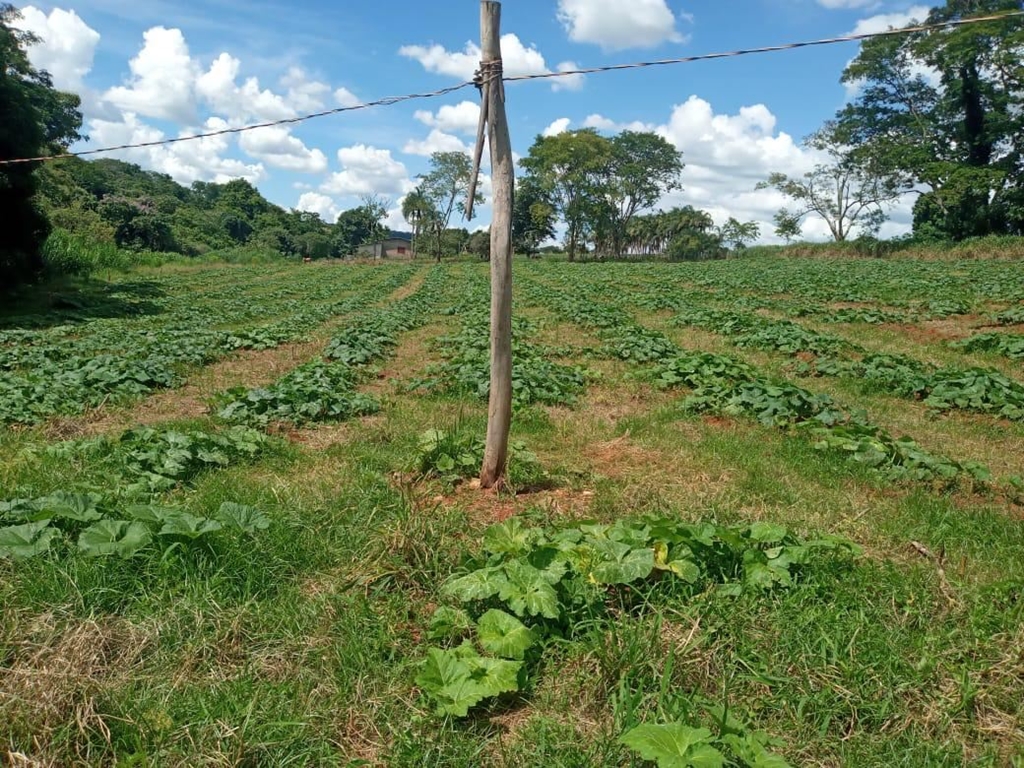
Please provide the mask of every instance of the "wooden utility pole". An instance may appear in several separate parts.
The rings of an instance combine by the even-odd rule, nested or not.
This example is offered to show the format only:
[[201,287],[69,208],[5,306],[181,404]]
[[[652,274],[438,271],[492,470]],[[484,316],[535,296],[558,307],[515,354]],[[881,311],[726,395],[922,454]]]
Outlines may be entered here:
[[494,0],[481,0],[481,40],[482,58],[480,74],[482,101],[478,141],[474,159],[476,163],[469,199],[469,207],[473,205],[483,142],[485,124],[489,127],[488,136],[490,149],[493,187],[493,215],[491,227],[491,363],[488,425],[484,459],[480,479],[483,488],[493,488],[503,483],[508,459],[508,446],[512,412],[512,213],[514,189],[514,166],[505,107],[500,32],[501,3]]

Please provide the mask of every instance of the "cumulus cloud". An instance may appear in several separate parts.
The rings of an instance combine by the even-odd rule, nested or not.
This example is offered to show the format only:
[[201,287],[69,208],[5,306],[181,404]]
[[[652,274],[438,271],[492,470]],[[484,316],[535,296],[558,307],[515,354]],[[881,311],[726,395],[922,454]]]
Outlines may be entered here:
[[461,133],[467,135],[475,135],[478,126],[480,111],[480,103],[469,101],[463,101],[456,105],[444,105],[435,113],[425,110],[419,110],[414,113],[414,118],[427,126],[451,133]]
[[583,124],[585,128],[592,128],[601,131],[613,132],[630,131],[642,132],[655,130],[656,126],[640,121],[635,121],[620,123],[598,114],[592,114],[587,117]]
[[33,67],[50,72],[54,84],[58,89],[79,92],[83,87],[83,79],[92,69],[95,51],[100,39],[100,34],[85,23],[73,10],[53,9],[49,15],[33,6],[27,6],[21,10],[22,17],[17,23],[18,28],[33,33],[40,41],[28,47],[27,52]]
[[300,196],[295,208],[296,210],[309,212],[319,214],[322,219],[329,223],[335,223],[341,211],[332,197],[315,192],[306,192]]
[[289,105],[299,113],[307,113],[321,110],[325,105],[327,97],[331,95],[331,87],[327,84],[310,78],[302,68],[293,66],[288,71],[280,80],[280,85],[287,90],[285,99]]
[[360,99],[352,92],[346,88],[341,87],[334,91],[334,99],[337,105],[343,107],[353,107],[362,103]]
[[[111,155],[169,175],[177,182],[188,185],[197,180],[225,183],[236,178],[243,178],[254,184],[266,177],[263,164],[247,164],[239,160],[222,157],[230,148],[230,137],[223,135],[175,144],[118,151]],[[141,121],[136,114],[128,112],[119,120],[93,119],[89,121],[89,132],[94,142],[100,146],[159,141],[166,137],[162,131]],[[224,129],[229,125],[223,120],[212,116],[198,129],[189,128],[180,132],[181,136]]]
[[[416,45],[401,46],[399,55],[418,61],[428,72],[449,76],[462,80],[471,80],[479,65],[482,53],[477,43],[467,42],[463,51],[450,51],[438,44],[428,46]],[[541,52],[533,45],[525,46],[516,34],[510,33],[501,36],[501,48],[505,75],[512,76],[546,74],[551,72]],[[575,78],[560,78],[553,81],[553,88],[560,89],[567,87],[563,79],[574,83],[577,89],[583,81]]]
[[627,3],[620,0],[559,0],[557,14],[573,42],[596,44],[609,51],[631,48],[652,48],[667,42],[682,43],[687,39],[677,30],[677,19],[665,0],[631,0]]
[[859,20],[849,35],[872,34],[905,27],[914,24],[923,23],[928,17],[930,10],[929,6],[917,5],[902,12],[880,14]]
[[196,117],[195,84],[198,67],[192,59],[185,38],[180,30],[155,27],[145,31],[143,46],[139,52],[129,63],[131,77],[126,85],[109,89],[104,95],[105,99],[126,112],[188,124]]
[[[552,90],[556,92],[561,91],[577,91],[582,89],[585,84],[585,76],[581,74],[572,74],[551,80]],[[566,61],[556,65],[556,71],[564,73],[573,71],[580,68],[576,62],[572,61]]]
[[321,150],[308,148],[301,140],[291,134],[288,128],[281,126],[275,126],[243,132],[239,136],[239,146],[252,157],[265,162],[271,166],[302,173],[320,173],[326,171],[328,166],[328,159]]
[[542,131],[541,135],[545,137],[552,137],[568,131],[571,124],[571,118],[564,117],[555,120]]
[[[916,5],[903,12],[877,15],[860,20],[849,34],[872,34],[922,23],[927,20],[930,10],[928,6]],[[939,87],[941,83],[941,74],[935,69],[922,62],[916,62],[911,65],[911,74],[922,78],[933,87]],[[860,93],[864,85],[863,81],[852,81],[845,84],[847,99],[853,99]]]
[[437,129],[433,129],[425,140],[410,140],[403,147],[402,153],[429,157],[436,152],[459,152],[468,153],[473,149],[456,136]]
[[334,172],[321,187],[320,191],[329,194],[347,196],[358,196],[372,194],[390,195],[406,193],[414,187],[405,165],[392,157],[391,151],[361,144],[339,149],[337,155],[342,168],[340,172]]
[[251,120],[270,121],[291,118],[297,115],[295,108],[282,96],[267,89],[262,89],[257,78],[249,77],[240,86],[236,81],[242,63],[238,59],[226,53],[221,53],[213,62],[207,71],[198,76],[195,87],[198,94],[213,111],[230,116],[231,120],[238,124]]
[[[823,159],[818,153],[801,146],[788,134],[778,130],[776,118],[764,104],[743,107],[735,114],[717,114],[708,101],[692,95],[687,101],[674,107],[667,123],[658,127],[656,131],[682,151],[686,165],[682,177],[684,189],[665,198],[664,205],[691,205],[708,211],[719,225],[731,216],[744,221],[752,220],[760,224],[763,241],[774,242],[772,216],[782,207],[793,207],[793,203],[774,190],[755,190],[756,184],[775,171],[801,177]],[[829,234],[825,223],[813,216],[804,220],[804,236],[813,239],[827,239]],[[901,214],[886,230],[892,234],[904,233],[907,229]]]
[[[653,130],[682,151],[686,166],[682,175],[683,189],[666,196],[659,205],[664,209],[676,206],[691,205],[709,212],[719,225],[730,217],[759,223],[763,241],[774,242],[772,216],[782,207],[793,207],[793,203],[774,190],[757,190],[756,185],[774,171],[800,177],[822,160],[818,153],[801,146],[790,134],[779,130],[777,118],[764,104],[757,104],[743,107],[733,114],[716,113],[710,102],[693,95],[688,100],[673,107],[666,122],[659,125],[617,121],[601,115],[590,115],[583,125],[609,131],[632,130]],[[814,239],[826,239],[829,233],[823,221],[808,217],[804,223],[804,236]],[[902,213],[898,210],[885,233],[898,234],[907,230]]]

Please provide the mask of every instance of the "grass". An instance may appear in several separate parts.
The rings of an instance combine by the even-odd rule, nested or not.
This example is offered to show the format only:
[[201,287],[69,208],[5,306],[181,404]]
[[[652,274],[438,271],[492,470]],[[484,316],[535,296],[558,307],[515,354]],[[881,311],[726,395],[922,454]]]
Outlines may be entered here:
[[[417,476],[419,435],[432,428],[483,431],[486,402],[409,392],[408,386],[438,354],[430,339],[449,334],[462,322],[444,311],[460,299],[459,276],[483,274],[484,266],[454,265],[451,286],[428,325],[404,335],[396,352],[362,388],[383,399],[382,414],[336,426],[279,432],[261,457],[199,474],[160,498],[201,515],[229,500],[263,509],[273,522],[257,536],[116,561],[58,553],[26,561],[0,560],[0,752],[14,765],[265,766],[552,766],[639,765],[618,738],[636,724],[677,720],[714,729],[718,710],[779,740],[775,751],[796,766],[1007,766],[1024,761],[1024,656],[1024,527],[1020,507],[1000,496],[889,483],[794,436],[741,419],[682,415],[676,394],[651,388],[640,366],[585,355],[578,363],[597,373],[574,408],[533,406],[517,412],[512,435],[538,455],[552,482],[501,497]],[[711,589],[656,589],[612,610],[612,620],[594,622],[545,647],[521,693],[478,709],[467,720],[440,719],[414,682],[441,584],[475,552],[488,525],[514,514],[530,525],[564,525],[584,517],[608,522],[647,514],[729,523],[778,522],[807,535],[840,534],[860,543],[866,554],[852,565],[813,563],[794,588],[727,598]],[[5,498],[75,487],[110,491],[120,485],[109,464],[89,455],[69,461],[46,453],[49,426],[0,432],[0,482]],[[819,383],[848,403],[867,406],[880,423],[952,452],[962,434],[964,451],[996,454],[1005,473],[1024,471],[1020,454],[1008,451],[1020,432],[986,417],[934,421],[906,412],[908,404],[831,381]],[[637,314],[681,344],[735,355],[786,376],[780,356],[738,352],[713,334],[670,327],[666,315]],[[541,346],[596,349],[595,338],[537,307]],[[224,281],[250,274],[249,291],[268,290],[259,267],[224,270]],[[208,415],[191,412],[172,424],[186,430],[218,430]],[[239,364],[232,383],[261,383],[266,372]],[[570,265],[517,264],[546,280]],[[288,272],[274,272],[274,281],[287,288]],[[678,279],[668,265],[657,279]]]

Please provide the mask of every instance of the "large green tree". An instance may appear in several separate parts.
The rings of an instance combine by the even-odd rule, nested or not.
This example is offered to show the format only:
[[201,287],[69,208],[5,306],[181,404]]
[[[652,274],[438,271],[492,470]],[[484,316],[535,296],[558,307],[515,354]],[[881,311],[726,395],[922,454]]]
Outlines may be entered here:
[[594,130],[584,129],[551,136],[538,136],[521,164],[527,174],[545,195],[566,227],[566,247],[570,261],[574,261],[581,247],[595,227],[604,201],[603,192],[613,151],[611,142]]
[[[1024,22],[1018,17],[954,28],[869,40],[843,74],[843,81],[858,90],[858,96],[838,114],[838,123],[857,156],[889,174],[895,182],[921,193],[915,208],[915,233],[952,240],[992,233],[1024,233]],[[950,0],[932,10],[925,21],[934,24],[1023,9],[1020,0]]]
[[[430,161],[431,167],[430,172],[420,177],[420,183],[414,193],[429,205],[425,208],[433,213],[428,220],[431,247],[436,260],[440,264],[445,244],[445,235],[455,211],[466,213],[472,170],[470,158],[462,152],[440,152],[432,154]],[[482,202],[482,195],[477,194],[477,202]]]
[[[26,55],[26,47],[36,41],[35,37],[14,27],[20,13],[10,4],[0,4],[0,160],[30,157],[63,149],[80,138],[81,117],[78,96],[55,91],[48,73],[33,68]],[[41,249],[50,227],[36,200],[37,182],[34,173],[36,164],[0,165],[0,207],[4,221],[0,229],[0,290],[11,288],[29,279],[43,268]]]
[[514,200],[512,218],[513,248],[529,257],[533,257],[538,253],[541,243],[555,237],[555,209],[550,199],[534,177],[527,176],[518,180]]
[[672,144],[657,134],[648,132],[623,131],[610,139],[610,152],[603,179],[599,189],[601,200],[594,210],[595,224],[599,242],[599,251],[614,258],[623,255],[632,221],[639,212],[652,209],[665,194],[681,187],[680,175],[684,167],[681,154]]

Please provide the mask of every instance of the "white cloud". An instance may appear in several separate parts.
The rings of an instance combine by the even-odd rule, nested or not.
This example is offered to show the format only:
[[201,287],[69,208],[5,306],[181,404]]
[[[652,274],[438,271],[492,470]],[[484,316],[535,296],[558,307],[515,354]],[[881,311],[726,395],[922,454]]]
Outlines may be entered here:
[[571,124],[570,118],[564,117],[555,120],[543,130],[541,135],[545,137],[551,137],[556,136],[567,131]]
[[425,110],[419,110],[414,113],[415,119],[430,127],[444,131],[475,135],[477,130],[480,112],[480,104],[470,101],[463,101],[456,105],[444,105],[435,113]]
[[323,109],[327,98],[331,93],[331,87],[325,83],[311,79],[302,68],[292,66],[280,81],[280,85],[287,89],[286,102],[300,113],[309,113]]
[[[674,107],[666,123],[657,127],[638,122],[622,123],[600,115],[590,115],[583,124],[603,130],[616,131],[625,129],[654,130],[681,150],[686,166],[682,175],[683,189],[667,196],[659,205],[664,209],[676,206],[690,205],[708,211],[719,225],[731,216],[744,221],[756,221],[761,225],[762,240],[773,241],[772,215],[788,202],[775,190],[755,190],[756,185],[774,171],[800,176],[813,167],[817,159],[815,155],[798,145],[789,134],[779,131],[776,118],[765,105],[744,106],[735,114],[716,114],[710,102],[693,95],[687,101]],[[805,232],[808,237],[825,236],[828,230],[819,231],[817,224],[808,219]]]
[[345,107],[352,107],[360,105],[362,102],[355,94],[346,88],[340,86],[334,93],[334,99],[338,106]]
[[[429,46],[407,45],[399,49],[399,55],[418,61],[428,72],[449,76],[465,81],[472,80],[481,60],[482,52],[477,43],[467,42],[463,51],[449,51],[439,44]],[[546,63],[544,57],[534,45],[524,45],[516,34],[510,33],[501,36],[501,49],[505,76],[516,76],[546,74],[551,72]],[[566,88],[565,80],[575,83],[580,83],[576,78],[559,78],[554,80],[552,87],[556,90]]]
[[243,132],[239,136],[239,146],[251,156],[272,166],[303,173],[322,173],[327,169],[328,159],[320,149],[309,149],[300,139],[291,135],[288,128],[281,126],[275,126]]
[[[757,183],[776,171],[799,177],[813,168],[821,159],[818,154],[797,144],[789,134],[778,130],[776,118],[765,105],[746,106],[733,115],[715,113],[710,103],[692,95],[685,103],[675,106],[667,124],[657,128],[658,132],[683,152],[686,165],[682,175],[683,190],[671,194],[663,202],[664,207],[688,204],[708,211],[719,225],[731,216],[743,221],[756,221],[760,224],[763,241],[774,242],[772,216],[783,206],[793,207],[793,203],[774,190],[755,190]],[[803,236],[812,239],[828,239],[828,230],[822,220],[812,217],[804,219]],[[897,222],[890,226],[894,234],[907,230]]]
[[[568,91],[577,91],[583,89],[585,82],[585,76],[581,74],[572,74],[552,80],[552,90],[556,92],[565,90]],[[575,61],[565,61],[556,66],[556,72],[569,72],[580,68]]]
[[411,140],[405,144],[402,151],[406,154],[417,155],[429,157],[436,152],[459,152],[468,153],[473,149],[456,136],[444,132],[438,129],[433,129],[427,138],[421,141]]
[[335,223],[341,211],[332,197],[315,192],[306,192],[300,196],[295,208],[300,211],[305,211],[319,214],[323,220],[329,223]]
[[338,150],[338,157],[343,170],[335,173],[321,186],[321,191],[327,194],[357,196],[372,194],[390,195],[406,193],[415,186],[409,178],[406,166],[392,157],[390,150],[379,149],[371,146],[360,144]]
[[195,116],[194,86],[198,68],[191,58],[186,41],[180,30],[155,27],[145,31],[143,45],[137,56],[128,63],[132,76],[126,85],[110,88],[103,97],[124,111],[184,123],[191,122]]
[[18,28],[31,32],[39,38],[39,42],[27,47],[28,56],[34,67],[48,71],[52,76],[54,85],[59,89],[77,92],[82,90],[84,77],[92,70],[95,51],[100,39],[100,34],[85,23],[73,10],[53,9],[49,16],[33,6],[27,6],[21,10],[22,18],[17,23]]
[[[850,34],[873,34],[924,22],[930,13],[929,6],[912,6],[907,11],[900,13],[882,14],[863,19],[858,22]],[[911,76],[921,76],[927,83],[936,88],[941,85],[941,75],[939,71],[922,62],[911,63]],[[849,82],[845,84],[847,98],[852,100],[860,93],[864,86],[864,82],[859,80]]]
[[558,0],[558,17],[565,27],[571,41],[596,44],[607,50],[620,50],[628,48],[652,48],[666,42],[681,43],[687,39],[677,30],[677,20],[665,0],[631,0],[627,3],[620,0]]
[[626,123],[618,123],[610,119],[599,114],[592,114],[586,118],[583,124],[585,128],[592,128],[601,131],[615,132],[628,131],[633,131],[642,132],[655,130],[656,126],[640,121],[634,121]]
[[916,5],[903,12],[899,12],[877,15],[859,20],[850,34],[852,35],[873,34],[886,31],[890,29],[899,29],[917,23],[921,23],[926,20],[930,12],[930,7],[921,5]]
[[[196,79],[196,92],[215,112],[229,116],[233,123],[240,124],[251,120],[270,121],[291,118],[297,115],[296,109],[282,96],[267,89],[261,89],[258,79],[254,77],[247,78],[240,87],[236,81],[242,63],[227,53],[221,53],[213,62],[208,70]],[[307,95],[300,98],[307,99]]]
[[[170,175],[177,182],[187,185],[199,180],[223,183],[236,178],[243,178],[255,184],[266,176],[263,164],[247,164],[239,160],[222,157],[229,150],[230,139],[226,134],[197,140],[167,145],[118,151],[109,155],[137,163],[147,168]],[[139,120],[138,115],[128,112],[119,121],[94,119],[89,122],[89,133],[94,144],[102,146],[159,141],[166,137],[162,131]],[[191,128],[180,132],[181,136],[224,129],[229,126],[223,119],[209,118],[199,131]]]

